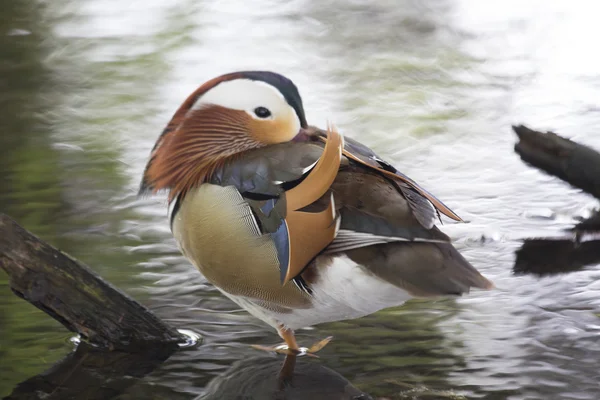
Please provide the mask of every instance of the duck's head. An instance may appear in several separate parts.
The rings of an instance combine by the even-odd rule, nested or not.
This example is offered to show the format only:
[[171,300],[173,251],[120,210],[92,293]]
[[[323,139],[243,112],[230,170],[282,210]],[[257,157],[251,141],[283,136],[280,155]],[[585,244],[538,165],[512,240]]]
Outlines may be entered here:
[[307,125],[300,94],[292,81],[279,74],[263,71],[246,71],[223,75],[206,82],[190,95],[178,109],[154,146],[143,176],[140,193],[170,189],[170,200],[209,179],[214,170],[231,157],[248,150],[290,141],[299,135]]

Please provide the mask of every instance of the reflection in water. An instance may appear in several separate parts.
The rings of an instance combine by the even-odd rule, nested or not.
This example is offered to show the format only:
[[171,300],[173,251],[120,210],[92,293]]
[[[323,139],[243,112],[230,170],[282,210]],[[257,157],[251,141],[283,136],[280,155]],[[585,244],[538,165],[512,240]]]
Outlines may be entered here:
[[359,320],[344,321],[328,324],[323,329],[325,333],[333,335],[334,339],[326,348],[327,354],[322,355],[326,364],[342,374],[357,386],[369,392],[372,396],[384,398],[393,394],[399,398],[462,398],[460,393],[492,394],[500,398],[510,395],[514,391],[501,388],[483,389],[476,384],[460,386],[453,382],[453,375],[456,370],[468,369],[467,360],[464,355],[468,350],[460,339],[461,335],[446,334],[440,327],[452,325],[454,320],[464,312],[463,307],[452,299],[436,301],[434,305],[430,301],[412,300],[407,306],[386,310]]
[[[282,367],[282,357],[266,357],[262,356],[248,359],[234,363],[231,368],[210,382],[206,389],[206,394],[198,399],[207,400],[229,399],[234,400],[268,400],[272,399],[301,400],[309,399],[314,400],[340,400],[344,399],[353,400],[368,400],[372,398],[354,386],[338,373],[320,364],[301,358],[297,360],[295,356],[287,356]],[[287,376],[285,369],[294,368],[293,376]]]
[[513,269],[515,273],[519,274],[530,273],[541,276],[577,271],[588,265],[596,265],[600,263],[600,240],[591,240],[580,243],[572,239],[526,239],[522,247],[517,252],[517,258]]
[[58,216],[64,206],[60,193],[60,158],[58,153],[53,147],[53,143],[44,114],[53,107],[48,97],[52,90],[52,73],[44,62],[46,55],[42,40],[48,33],[49,27],[42,22],[41,11],[34,6],[34,0],[19,2],[11,2],[4,5],[0,18],[0,86],[0,107],[2,118],[0,118],[0,152],[0,210],[19,220],[33,231],[50,239],[54,239],[58,229]]
[[[45,115],[54,107],[51,97],[54,87],[52,72],[45,61],[48,54],[43,42],[50,34],[50,27],[43,19],[43,11],[34,0],[3,2],[0,20],[0,211],[9,214],[31,230],[56,245],[61,227],[61,215],[68,207],[62,195],[61,182],[61,162],[59,154],[53,146],[54,142]],[[0,397],[8,394],[17,383],[43,370],[69,352],[68,345],[62,341],[67,336],[61,325],[11,293],[4,272],[0,268]]]
[[[185,96],[205,80],[231,70],[269,68],[290,77],[299,85],[310,122],[323,126],[328,118],[344,133],[361,140],[433,192],[471,224],[444,226],[464,255],[499,286],[493,293],[476,292],[457,300],[417,301],[361,319],[326,325],[298,332],[300,343],[311,343],[331,334],[335,340],[320,353],[322,366],[335,371],[374,397],[441,398],[445,393],[513,400],[526,399],[597,398],[598,322],[600,294],[597,260],[581,271],[556,277],[513,276],[511,271],[522,237],[547,237],[573,225],[573,219],[587,212],[591,205],[584,195],[523,165],[514,154],[510,124],[521,123],[562,132],[585,144],[600,147],[599,60],[594,51],[600,27],[591,9],[564,2],[451,0],[350,2],[340,0],[275,2],[270,0],[220,2],[188,0],[129,2],[118,0],[19,0],[5,3],[0,16],[0,87],[0,207],[27,228],[86,263],[175,326],[200,332],[207,339],[202,346],[178,352],[122,393],[119,399],[162,398],[189,400],[203,395],[208,385],[241,360],[258,355],[249,344],[274,344],[278,336],[217,293],[180,255],[169,233],[164,200],[136,199],[135,194],[144,162],[162,127]],[[0,273],[0,397],[9,394],[18,383],[45,370],[72,350],[65,329],[10,293]]]
[[115,398],[135,383],[139,379],[147,375],[170,356],[177,349],[177,345],[171,345],[162,347],[156,346],[142,353],[134,354],[117,351],[109,351],[99,350],[80,342],[77,349],[47,371],[19,383],[11,394],[5,400],[30,399],[70,399],[103,400]]

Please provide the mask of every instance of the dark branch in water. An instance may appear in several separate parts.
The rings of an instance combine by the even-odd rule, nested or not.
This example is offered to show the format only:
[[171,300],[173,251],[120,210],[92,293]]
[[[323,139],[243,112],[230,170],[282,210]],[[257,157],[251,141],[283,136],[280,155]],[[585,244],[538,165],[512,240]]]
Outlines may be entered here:
[[552,132],[544,133],[530,129],[522,125],[512,127],[520,140],[515,146],[515,150],[520,156],[523,161],[561,179],[582,190],[600,199],[600,153],[588,147],[562,137]]
[[[559,178],[593,196],[600,199],[600,153],[591,148],[562,137],[553,132],[543,133],[521,125],[512,127],[520,140],[515,146],[515,150],[523,161],[533,166]],[[593,232],[600,231],[600,212],[596,212],[593,216],[576,225],[572,230],[578,232]]]
[[[521,125],[512,127],[520,140],[515,146],[515,150],[524,162],[555,176],[580,189],[600,199],[600,153],[589,147],[582,145],[551,132],[545,133],[539,132]],[[580,236],[585,233],[593,233],[600,232],[600,212],[597,211],[593,216],[579,223],[570,230],[577,234],[572,238],[552,239],[526,239],[522,247],[516,252],[516,261],[512,271],[516,274],[522,274],[529,273],[541,276],[576,271],[581,269],[588,265],[600,263],[600,240],[580,241]]]
[[531,274],[543,276],[577,271],[588,265],[592,265],[600,263],[600,241],[596,240],[578,243],[568,239],[527,239],[523,245],[516,253],[516,261],[513,270],[514,274]]
[[592,216],[582,221],[573,227],[572,230],[576,232],[596,232],[600,231],[600,211],[596,211]]
[[134,352],[161,343],[185,342],[185,337],[162,321],[149,310],[101,278],[86,266],[44,242],[20,226],[6,215],[0,213],[0,267],[8,274],[12,291],[60,322],[68,329],[79,334],[90,342],[103,348]]

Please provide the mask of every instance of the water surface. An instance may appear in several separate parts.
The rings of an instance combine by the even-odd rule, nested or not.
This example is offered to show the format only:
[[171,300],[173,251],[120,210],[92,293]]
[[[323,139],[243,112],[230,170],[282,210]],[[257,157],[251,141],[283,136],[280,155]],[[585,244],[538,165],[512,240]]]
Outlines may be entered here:
[[[298,332],[299,340],[307,344],[331,334],[336,339],[322,351],[319,363],[377,398],[407,398],[568,399],[596,399],[600,372],[600,290],[598,265],[573,274],[544,278],[511,275],[516,251],[526,237],[558,235],[596,205],[588,196],[523,164],[514,153],[510,124],[525,123],[537,129],[553,129],[578,141],[600,148],[600,59],[596,50],[600,31],[593,5],[574,2],[444,0],[363,2],[357,1],[215,1],[20,0],[6,3],[0,17],[0,209],[44,239],[82,261],[174,325],[204,334],[204,345],[177,353],[119,397],[123,399],[144,398],[192,399],[206,394],[209,382],[225,381],[233,364],[259,355],[248,344],[274,344],[279,338],[270,328],[241,310],[211,287],[179,253],[169,232],[165,198],[137,199],[136,192],[147,156],[164,125],[184,98],[204,81],[222,73],[243,69],[270,69],[288,76],[299,86],[310,123],[323,126],[332,120],[344,134],[361,140],[434,193],[470,223],[444,226],[464,255],[498,286],[493,292],[477,292],[459,299],[416,301],[357,320],[327,324]],[[5,274],[0,273],[0,396],[8,395],[16,384],[43,371],[71,351],[70,332],[10,292]],[[252,362],[242,368],[251,374]]]

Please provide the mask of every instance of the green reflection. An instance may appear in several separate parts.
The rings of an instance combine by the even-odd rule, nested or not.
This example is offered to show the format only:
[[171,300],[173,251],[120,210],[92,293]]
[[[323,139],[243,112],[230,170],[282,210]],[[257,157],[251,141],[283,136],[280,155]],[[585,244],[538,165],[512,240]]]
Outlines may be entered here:
[[[112,283],[143,301],[148,296],[135,290],[148,282],[139,277],[138,263],[148,259],[147,253],[130,252],[126,249],[145,243],[122,228],[126,221],[140,221],[140,217],[130,204],[136,195],[125,190],[128,181],[122,143],[123,131],[148,122],[152,107],[142,105],[141,97],[150,97],[147,92],[152,86],[136,85],[136,81],[152,78],[152,73],[159,73],[165,68],[159,61],[160,53],[137,54],[125,61],[93,60],[88,53],[110,41],[60,37],[54,33],[75,5],[67,1],[43,5],[34,0],[6,1],[0,14],[0,147],[0,210],[46,241],[86,263]],[[10,291],[6,274],[0,270],[0,398],[8,394],[17,383],[46,369],[73,349],[68,339],[72,335],[64,327]],[[118,82],[129,82],[131,87],[118,87]],[[145,69],[146,74],[138,74],[139,68]]]
[[356,2],[340,8],[334,13],[322,11],[322,7],[313,6],[311,16],[325,26],[332,28],[327,36],[315,36],[308,40],[315,51],[319,51],[327,64],[325,81],[339,84],[339,91],[336,100],[341,102],[341,110],[351,110],[349,133],[362,135],[368,132],[370,145],[376,149],[394,149],[406,146],[402,140],[408,137],[422,139],[434,135],[443,135],[448,138],[453,122],[468,119],[472,105],[468,92],[476,87],[469,81],[476,73],[477,60],[461,51],[460,45],[463,38],[444,23],[453,6],[453,2],[442,0],[434,3],[403,0],[392,2]]
[[[0,73],[1,79],[0,112],[0,188],[0,211],[7,213],[37,234],[56,242],[58,236],[61,211],[64,205],[61,193],[59,156],[52,146],[49,127],[43,115],[51,106],[48,96],[51,91],[51,74],[43,62],[45,55],[41,42],[49,33],[41,17],[42,9],[37,2],[24,0],[4,3],[0,16]],[[32,306],[13,295],[9,289],[7,276],[0,269],[0,366],[0,397],[6,395],[19,380],[36,373],[60,358],[69,346],[66,340],[69,336],[60,325]]]
[[6,3],[0,16],[0,64],[0,76],[2,76],[2,93],[0,97],[0,109],[2,114],[0,120],[0,164],[0,184],[2,188],[0,195],[0,210],[9,214],[37,233],[50,237],[55,238],[58,215],[62,205],[58,156],[53,148],[49,135],[48,125],[44,120],[44,112],[50,107],[49,98],[51,74],[43,63],[44,53],[40,40],[48,34],[47,28],[41,20],[41,10],[34,5],[35,1],[20,1]]

